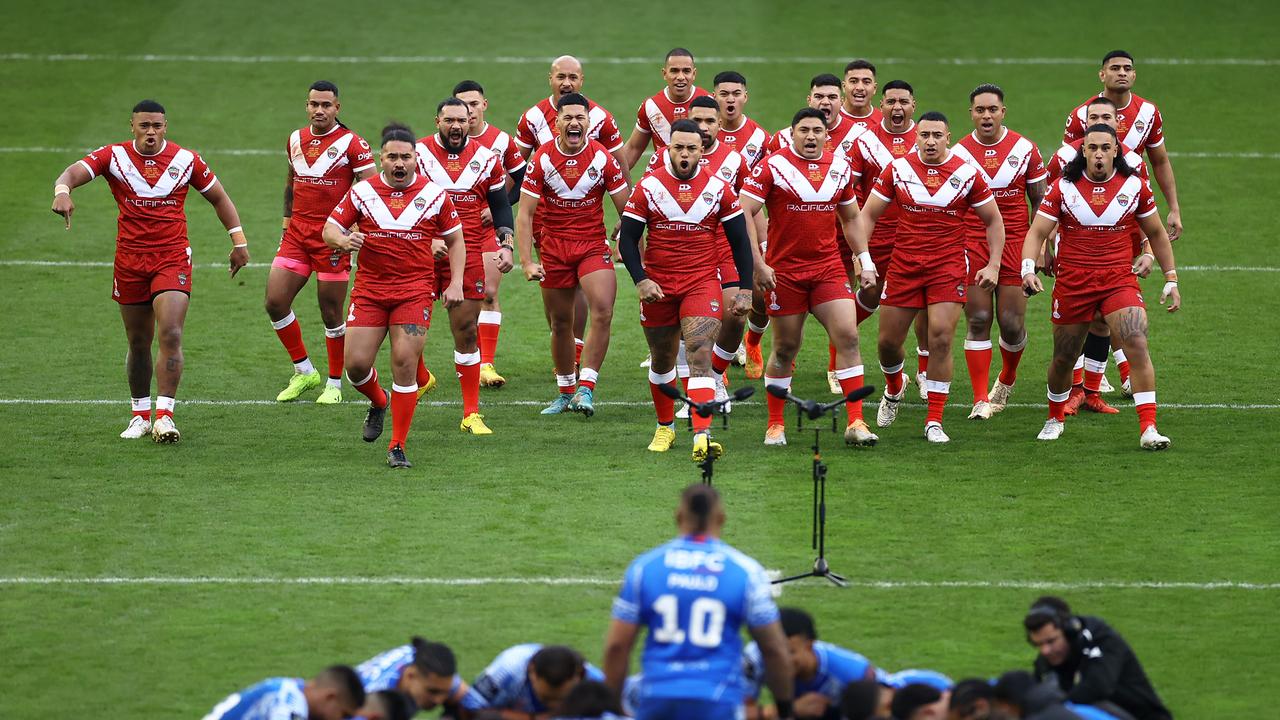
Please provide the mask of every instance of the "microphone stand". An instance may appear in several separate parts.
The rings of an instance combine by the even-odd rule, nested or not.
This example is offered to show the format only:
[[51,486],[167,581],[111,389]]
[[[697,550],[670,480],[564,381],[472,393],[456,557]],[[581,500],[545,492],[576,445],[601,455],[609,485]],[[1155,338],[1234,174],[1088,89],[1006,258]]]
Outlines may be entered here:
[[[686,396],[674,385],[667,384],[659,387],[661,392],[674,400],[680,400],[686,403],[691,411],[691,418],[694,413],[701,417],[712,417],[717,414],[721,416],[724,428],[728,428],[728,415],[725,409],[730,403],[747,399],[754,394],[756,388],[749,386],[739,388],[726,400],[697,403]],[[711,486],[713,477],[715,457],[714,453],[707,453],[707,457],[697,465],[702,471],[702,482]]]
[[[812,499],[812,522],[811,545],[818,553],[811,571],[774,580],[772,584],[781,584],[812,577],[824,578],[839,587],[848,587],[846,577],[832,571],[825,557],[826,506],[825,495],[828,466],[822,460],[820,445],[821,425],[815,425],[812,463],[813,494]],[[814,421],[825,415],[830,415],[832,433],[837,431],[836,416],[839,409],[847,403],[860,400],[872,394],[876,388],[872,386],[865,386],[834,402],[825,404],[799,398],[791,394],[786,387],[768,386],[767,390],[770,394],[797,405],[797,429],[802,430],[805,416]]]

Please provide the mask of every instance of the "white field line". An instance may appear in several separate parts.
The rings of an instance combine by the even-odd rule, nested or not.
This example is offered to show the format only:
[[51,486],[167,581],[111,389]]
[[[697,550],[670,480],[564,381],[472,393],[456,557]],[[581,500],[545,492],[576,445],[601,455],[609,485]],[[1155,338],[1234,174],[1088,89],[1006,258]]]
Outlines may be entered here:
[[[27,267],[103,268],[113,267],[113,262],[103,261],[39,260],[17,259],[0,259],[0,266]],[[1280,272],[1280,266],[1205,265],[1181,265],[1177,269],[1184,272]],[[224,261],[213,263],[201,263],[195,267],[225,270],[228,264]],[[246,268],[269,268],[271,263],[249,263]]]
[[[0,398],[0,406],[122,406],[128,404],[127,399],[91,399],[79,398],[69,399],[47,398]],[[1280,410],[1280,403],[1159,403],[1160,409],[1259,411]],[[178,406],[253,407],[310,404],[311,401],[302,400],[291,403],[284,403],[267,399],[235,399],[223,400],[178,398]],[[548,402],[540,400],[496,400],[481,402],[484,407],[544,407]],[[597,406],[636,407],[651,407],[651,401],[597,401]],[[456,407],[461,405],[460,401],[442,400],[421,401],[422,405],[442,407]],[[1043,403],[1008,403],[1007,408],[1042,409],[1047,406]],[[962,402],[950,403],[948,407],[968,409],[970,405]],[[759,405],[758,401],[747,400],[734,403],[740,405]],[[908,404],[908,408],[917,406]]]
[[[512,65],[549,64],[554,56],[498,56],[390,55],[356,56],[302,55],[212,55],[180,54],[0,53],[0,62],[126,62],[259,64],[324,63],[351,64],[508,64]],[[934,57],[930,58],[883,58],[876,61],[885,64],[970,65],[1077,65],[1098,66],[1098,58],[1068,57]],[[797,56],[703,56],[698,59],[704,63],[725,64],[844,64],[849,57]],[[1145,65],[1169,65],[1280,66],[1280,58],[1144,58],[1140,62]],[[583,64],[625,65],[655,65],[658,61],[652,56],[582,56]]]
[[[0,586],[202,586],[207,585],[252,586],[443,586],[459,587],[509,585],[540,586],[584,586],[617,587],[621,578],[536,576],[526,577],[421,577],[399,576],[373,577],[355,576],[319,577],[277,577],[267,576],[245,577],[217,576],[9,576],[0,578]],[[1280,583],[1229,581],[1089,581],[1003,580],[926,580],[904,581],[880,580],[852,580],[848,583],[853,587],[870,589],[989,589],[1046,590],[1189,590],[1206,591],[1229,590],[1265,591],[1280,590]]]
[[[1169,155],[1174,158],[1219,159],[1251,159],[1280,160],[1280,153],[1248,151],[1197,152],[1171,151]],[[43,154],[82,155],[95,149],[90,147],[82,148],[34,146],[0,146],[0,154]],[[199,149],[203,156],[284,156],[283,149],[243,148],[217,149],[212,148]]]

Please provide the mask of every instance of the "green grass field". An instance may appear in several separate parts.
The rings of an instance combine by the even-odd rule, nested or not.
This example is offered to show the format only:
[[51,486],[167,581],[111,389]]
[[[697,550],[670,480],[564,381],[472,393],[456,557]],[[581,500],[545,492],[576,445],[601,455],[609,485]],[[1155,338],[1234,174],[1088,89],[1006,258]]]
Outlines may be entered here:
[[[0,359],[0,717],[199,718],[228,693],[271,675],[307,675],[332,662],[357,663],[418,633],[452,643],[469,678],[503,648],[523,641],[570,642],[598,662],[614,583],[631,557],[670,536],[676,493],[696,478],[683,433],[676,453],[645,453],[652,426],[634,294],[622,275],[612,348],[602,373],[596,418],[537,416],[555,389],[537,288],[512,275],[503,286],[504,326],[498,364],[510,385],[481,395],[494,437],[460,435],[457,384],[447,377],[415,419],[409,473],[386,470],[383,446],[358,441],[363,403],[274,405],[291,368],[262,311],[263,288],[279,227],[284,138],[304,121],[305,86],[323,77],[341,86],[344,121],[369,139],[392,117],[428,133],[435,103],[464,77],[487,86],[491,122],[512,131],[517,115],[546,94],[546,61],[565,51],[585,57],[587,94],[613,111],[628,134],[637,104],[660,88],[660,56],[676,44],[698,54],[701,85],[722,69],[740,69],[752,83],[748,113],[773,130],[803,104],[808,78],[860,55],[880,63],[880,83],[900,76],[916,85],[920,110],[942,109],[964,133],[968,89],[995,81],[1008,92],[1008,123],[1052,153],[1066,113],[1097,88],[1096,60],[1117,45],[1138,56],[1138,93],[1160,104],[1176,168],[1186,233],[1176,247],[1186,308],[1172,317],[1154,309],[1151,334],[1169,453],[1143,454],[1130,401],[1118,416],[1075,418],[1060,443],[1037,445],[1049,344],[1048,298],[1030,302],[1030,341],[1013,407],[986,425],[968,424],[959,405],[948,410],[950,447],[928,447],[920,436],[923,408],[916,399],[872,452],[850,452],[829,436],[829,558],[856,586],[788,585],[779,601],[811,609],[825,638],[861,651],[882,668],[932,667],[958,678],[1029,666],[1033,653],[1020,634],[1020,615],[1044,587],[1111,621],[1134,645],[1166,702],[1180,718],[1269,717],[1280,697],[1271,669],[1280,635],[1280,496],[1271,452],[1280,424],[1273,355],[1279,333],[1274,195],[1280,160],[1266,140],[1280,109],[1276,6],[1258,1],[1210,8],[1184,1],[1093,8],[999,2],[968,10],[957,5],[739,2],[730,7],[511,4],[372,5],[161,2],[11,6],[0,32],[0,92],[7,108],[0,158],[0,273],[9,307]],[[128,109],[141,97],[157,98],[169,108],[170,139],[203,152],[239,207],[255,263],[232,282],[221,268],[228,244],[208,205],[193,195],[188,207],[197,264],[178,417],[185,439],[172,448],[117,440],[127,416],[123,331],[110,295],[115,209],[104,182],[77,191],[73,231],[48,212],[52,179],[87,149],[128,138]],[[809,435],[792,431],[790,447],[765,451],[763,399],[735,410],[716,478],[730,513],[726,539],[776,570],[809,568]],[[795,381],[798,395],[825,396],[825,341],[815,325]],[[314,356],[323,357],[321,326],[310,286],[295,305]],[[447,369],[452,344],[442,324],[428,338],[428,363]],[[873,320],[862,327],[868,380],[876,385]],[[970,399],[958,342],[955,403]]]

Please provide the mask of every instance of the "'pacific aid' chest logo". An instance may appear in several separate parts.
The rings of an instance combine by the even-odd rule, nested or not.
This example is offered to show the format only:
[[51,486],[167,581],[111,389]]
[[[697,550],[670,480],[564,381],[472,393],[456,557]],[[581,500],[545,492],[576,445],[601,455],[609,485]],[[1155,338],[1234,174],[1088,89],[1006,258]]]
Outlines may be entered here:
[[683,205],[689,205],[693,200],[693,193],[692,186],[688,184],[680,184],[677,189],[677,201]]
[[997,150],[993,149],[987,149],[984,153],[983,167],[989,172],[994,171],[999,167],[1000,163]]
[[1098,208],[1105,207],[1108,202],[1106,195],[1106,188],[1099,186],[1092,189],[1090,200],[1090,205]]
[[820,164],[816,163],[808,163],[807,165],[808,179],[812,182],[816,183],[822,181],[824,174],[823,170]]
[[934,169],[928,169],[924,183],[927,188],[931,191],[938,189],[941,186],[943,179],[938,171]]

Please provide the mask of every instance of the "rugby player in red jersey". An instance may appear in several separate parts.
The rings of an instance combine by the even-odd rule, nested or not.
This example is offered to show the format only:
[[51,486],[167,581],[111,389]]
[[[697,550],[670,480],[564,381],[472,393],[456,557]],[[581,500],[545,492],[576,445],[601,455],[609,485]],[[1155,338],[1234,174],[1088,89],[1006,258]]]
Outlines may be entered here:
[[[755,283],[767,299],[773,329],[772,350],[766,369],[766,385],[790,388],[795,357],[803,341],[803,325],[810,312],[822,324],[836,349],[837,377],[845,395],[863,387],[863,366],[859,352],[854,293],[839,257],[846,252],[861,261],[861,285],[870,287],[876,283],[876,270],[866,250],[866,239],[860,224],[856,192],[857,181],[847,160],[825,149],[827,119],[820,110],[805,108],[794,115],[791,126],[792,146],[772,154],[745,179],[742,191],[742,207],[749,216],[766,207],[770,217],[765,258],[755,264]],[[847,403],[846,443],[868,447],[878,440],[863,421],[861,401]],[[785,445],[785,400],[768,396],[769,419],[764,441],[766,445]],[[838,217],[843,236],[837,240],[832,215]]]
[[[192,286],[192,263],[184,207],[189,187],[194,187],[212,206],[233,242],[228,264],[232,278],[250,259],[236,208],[215,175],[198,154],[168,141],[166,110],[155,100],[143,100],[133,107],[131,117],[132,141],[103,146],[65,169],[56,179],[51,211],[62,216],[68,231],[75,208],[70,192],[100,175],[105,176],[119,209],[112,297],[119,305],[129,347],[125,366],[132,399],[132,418],[120,437],[133,440],[149,435],[158,443],[177,443],[181,436],[173,421],[175,399],[184,366],[182,334]],[[157,393],[153,422],[151,404],[152,344],[158,334],[158,347],[154,365]]]
[[[516,233],[525,279],[540,282],[544,306],[551,326],[551,347],[559,395],[541,414],[559,414],[567,410],[593,416],[596,382],[608,347],[617,283],[603,220],[603,198],[607,192],[620,216],[626,204],[628,185],[622,167],[600,142],[589,139],[590,102],[578,93],[569,93],[558,98],[555,138],[538,149],[531,158],[521,188],[528,202],[521,203],[516,222]],[[591,326],[581,358],[581,370],[575,375],[575,347],[572,323],[575,315],[575,294],[580,287],[590,306]],[[536,210],[541,219],[537,259],[533,254],[533,221]]]
[[[373,442],[381,435],[386,409],[391,407],[393,428],[387,459],[391,468],[411,468],[403,450],[418,400],[417,371],[430,321],[436,286],[433,240],[440,237],[446,245],[451,276],[441,295],[446,308],[457,307],[463,300],[462,282],[466,253],[460,220],[448,192],[417,171],[417,153],[411,129],[392,123],[382,131],[381,173],[354,185],[328,217],[322,238],[332,249],[346,253],[359,252],[358,267],[347,318],[346,368],[354,386],[371,401],[362,432],[364,441]],[[393,384],[390,399],[379,383],[374,363],[383,341],[390,335]]]
[[[505,185],[510,200],[523,177],[525,161],[509,134],[490,124],[485,119],[488,103],[482,86],[474,80],[464,80],[455,85],[452,95],[466,102],[469,112],[468,136],[470,141],[478,142],[493,151],[499,158],[507,177]],[[512,259],[499,252],[484,254],[485,274],[485,296],[478,316],[477,333],[481,357],[480,384],[486,387],[502,387],[507,381],[495,368],[494,361],[502,320],[502,314],[498,295],[502,276],[512,269],[510,263]],[[486,228],[492,228],[492,218],[486,207],[482,212],[482,222]]]
[[676,121],[687,118],[690,103],[694,97],[710,94],[694,85],[696,78],[696,68],[692,52],[683,48],[673,48],[665,57],[662,72],[667,87],[642,103],[637,112],[637,123],[623,150],[623,166],[633,169],[651,140],[655,153],[670,143],[671,128]]
[[[642,177],[631,194],[622,219],[620,251],[640,298],[640,316],[652,359],[648,377],[658,422],[649,451],[666,452],[674,442],[674,403],[659,388],[675,381],[678,346],[683,338],[692,375],[687,394],[697,404],[715,399],[711,365],[711,347],[719,332],[723,298],[719,277],[719,243],[715,226],[723,224],[739,277],[752,277],[752,252],[745,218],[730,182],[699,168],[704,138],[696,123],[687,119],[673,123],[667,163]],[[710,417],[704,417],[691,413],[694,434],[693,457],[695,463],[723,453],[723,447],[709,438]],[[739,289],[730,311],[744,316],[750,308],[750,292]],[[648,233],[642,259],[639,243],[647,227]]]
[[[345,334],[344,309],[350,272],[350,255],[333,251],[321,237],[326,218],[354,183],[376,173],[370,145],[337,120],[341,106],[336,85],[325,80],[310,85],[306,107],[311,124],[291,133],[286,148],[289,167],[284,198],[283,235],[267,280],[265,305],[271,324],[294,364],[294,375],[276,399],[281,402],[294,401],[306,391],[325,385],[316,402],[320,404],[340,404]],[[327,383],[323,380],[309,358],[300,325],[290,305],[314,271],[317,279],[317,297],[325,330],[328,365]]]
[[[483,258],[486,253],[499,253],[499,267],[512,267],[512,227],[514,223],[505,184],[506,174],[497,153],[468,137],[469,111],[463,100],[450,96],[438,104],[436,119],[438,133],[419,139],[416,150],[418,172],[447,190],[463,224],[467,248],[462,287],[464,301],[448,311],[455,344],[455,369],[461,386],[463,405],[462,431],[477,435],[493,434],[479,412],[480,355],[477,344],[477,322],[480,304],[487,293]],[[441,287],[452,282],[452,271],[437,246],[436,284]],[[484,209],[489,209],[495,229],[484,227]],[[430,379],[425,367],[420,363],[418,385]]]
[[951,143],[947,119],[940,112],[926,112],[919,120],[915,153],[891,161],[877,180],[863,210],[864,228],[868,234],[890,203],[900,208],[891,265],[884,282],[879,333],[879,358],[887,382],[876,421],[883,428],[894,422],[904,390],[903,370],[903,345],[913,320],[923,309],[928,318],[927,350],[934,363],[926,382],[928,406],[924,437],[934,443],[950,442],[941,424],[952,377],[951,345],[971,277],[966,258],[965,214],[973,211],[984,224],[989,260],[972,278],[979,287],[989,290],[997,284],[1004,242],[1004,227],[992,193],[980,172],[948,150]]
[[1048,374],[1049,416],[1037,439],[1057,440],[1064,430],[1065,406],[1071,390],[1071,371],[1095,314],[1101,313],[1130,361],[1133,394],[1140,425],[1140,447],[1156,451],[1169,447],[1171,441],[1156,429],[1155,375],[1147,343],[1148,320],[1140,287],[1133,274],[1132,224],[1140,224],[1166,277],[1160,300],[1172,313],[1182,304],[1171,242],[1159,218],[1152,190],[1124,160],[1122,143],[1114,127],[1098,124],[1085,129],[1081,151],[1049,189],[1023,242],[1022,283],[1028,295],[1044,290],[1034,271],[1044,243],[1057,227],[1060,237],[1054,264],[1055,279],[1051,317],[1054,327],[1054,348]]
[[874,106],[873,100],[877,90],[875,65],[864,59],[854,59],[845,66],[843,81],[843,100],[840,111],[856,124],[864,128],[873,128],[882,122],[883,118],[880,110]]
[[[1152,174],[1163,193],[1169,207],[1167,223],[1170,242],[1177,241],[1183,230],[1174,173],[1165,142],[1162,117],[1156,105],[1132,92],[1136,76],[1133,57],[1125,50],[1113,50],[1104,57],[1098,76],[1104,88],[1101,96],[1111,100],[1117,108],[1117,132],[1125,148],[1147,156],[1151,163]],[[1064,135],[1064,144],[1080,139],[1087,122],[1088,100],[1069,114]]]
[[[1037,208],[1045,192],[1047,174],[1040,154],[1034,143],[1003,125],[1007,110],[1002,89],[994,84],[982,84],[970,92],[970,113],[975,129],[952,147],[952,152],[979,170],[994,194],[1008,240],[1000,261],[997,287],[991,290],[977,287],[976,274],[971,274],[965,310],[968,326],[965,344],[965,354],[974,400],[970,419],[986,419],[1005,408],[1016,377],[1017,368],[1027,341],[1025,326],[1026,297],[1022,290],[1020,271],[1021,249],[1015,238],[1025,237],[1029,222],[1028,203]],[[966,222],[968,264],[972,273],[988,262],[985,227],[975,215],[967,215]],[[1002,366],[999,378],[988,394],[987,388],[992,354],[991,325],[997,306]]]

